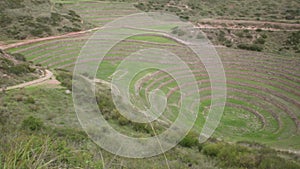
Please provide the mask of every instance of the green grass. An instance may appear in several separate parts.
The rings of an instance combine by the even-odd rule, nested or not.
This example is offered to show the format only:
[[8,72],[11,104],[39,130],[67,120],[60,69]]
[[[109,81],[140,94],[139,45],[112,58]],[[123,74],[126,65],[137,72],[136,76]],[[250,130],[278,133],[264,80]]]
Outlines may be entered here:
[[[280,73],[285,71],[284,66],[274,69],[273,63],[277,63],[279,59],[283,63],[293,62],[292,58],[277,55],[221,48],[219,54],[224,62],[225,70],[229,74],[234,76],[226,78],[229,82],[228,87],[233,89],[237,89],[250,92],[252,94],[248,96],[244,93],[234,92],[229,91],[229,96],[233,96],[235,99],[229,99],[229,102],[251,108],[263,115],[266,120],[266,127],[258,131],[260,125],[257,118],[252,114],[245,110],[226,106],[225,115],[215,136],[223,138],[227,141],[253,140],[257,137],[256,141],[285,148],[295,148],[299,146],[292,144],[288,139],[284,140],[278,138],[293,136],[293,140],[297,140],[299,136],[295,131],[295,125],[288,115],[269,101],[256,98],[255,93],[265,97],[273,97],[273,94],[266,91],[261,91],[255,88],[248,86],[247,84],[263,87],[278,92],[280,95],[291,98],[297,101],[300,96],[295,93],[290,93],[284,89],[280,89],[272,85],[281,85],[279,79],[295,86],[299,86],[298,82],[292,79],[296,77],[295,75],[285,74],[283,77]],[[28,50],[23,47],[11,51],[23,50],[22,52],[29,60],[40,56],[40,59],[36,59],[35,63],[43,62],[45,66],[53,64],[50,68],[54,68],[63,67],[74,62],[71,58],[76,58],[76,52],[84,42],[72,41],[75,47],[61,47],[60,44],[64,44],[64,40],[55,43],[49,42],[54,48],[56,43],[58,46],[48,53],[46,45],[39,47],[34,44],[27,46]],[[176,44],[176,42],[160,36],[142,35],[129,38],[129,41],[123,41],[110,50],[106,56],[107,58],[120,57],[125,57],[134,52],[144,48],[157,47],[171,50],[180,56],[186,57],[188,54],[186,50],[178,46],[174,47],[168,44]],[[111,76],[115,71],[120,62],[119,60],[115,61],[104,60],[99,66],[97,77],[107,81],[111,81]],[[258,69],[269,71],[270,69],[275,73],[279,74],[269,75],[259,71],[254,72],[258,77],[255,81],[247,79],[247,76],[241,74],[239,78],[234,78],[235,75],[239,76],[239,72],[247,73],[251,74],[253,67],[262,65],[265,67]],[[164,115],[172,120],[176,119],[176,114],[169,113],[172,111],[176,112],[176,108],[171,104],[177,104],[180,96],[180,92],[175,92],[170,98],[169,103],[169,111],[166,111]],[[204,109],[204,114],[197,122],[197,130],[201,130],[206,114],[207,116],[207,109],[210,105],[210,100],[202,100],[200,115]],[[278,124],[268,111],[263,108],[258,106],[260,102],[265,103],[272,110],[278,114],[282,123],[282,128],[278,131]],[[140,93],[142,99],[147,103],[146,99],[145,88],[156,79],[166,74],[162,74],[149,80],[143,84]],[[297,112],[299,108],[279,97],[276,97],[275,100]],[[250,62],[256,60],[253,64],[240,67],[238,65],[232,68],[231,63],[234,61]],[[141,78],[152,71],[145,71],[135,78],[131,84],[131,92],[134,92],[133,88],[135,83]],[[166,94],[172,88],[177,86],[176,82],[172,82],[162,88]],[[165,78],[150,87],[150,91],[158,87],[161,84],[171,79]],[[209,96],[211,93],[208,89],[200,93],[201,97]],[[200,88],[209,87],[210,83],[200,83]],[[276,78],[271,84],[266,84],[269,78]],[[197,80],[205,80],[209,78],[205,76],[203,77],[196,77]],[[273,140],[280,139],[280,145]],[[296,90],[292,87],[286,87],[290,90]],[[238,85],[238,82],[246,83],[243,85]],[[251,119],[241,118],[245,115]],[[63,51],[62,56],[56,55]],[[72,69],[72,65],[65,68]],[[248,103],[241,100],[250,100]],[[263,65],[266,61],[268,66]],[[130,39],[136,41],[131,43]],[[69,55],[73,51],[75,54]],[[294,60],[294,62],[298,62],[300,60]],[[282,144],[285,140],[287,144]],[[285,76],[290,78],[286,80]],[[148,43],[149,42],[154,42],[154,44]],[[63,60],[69,58],[71,60]]]
[[150,42],[160,43],[173,44],[178,44],[175,41],[164,37],[154,36],[134,36],[129,38],[130,40],[134,40],[143,41]]
[[[129,168],[138,168],[142,166],[146,168],[151,168],[154,166],[158,169],[165,168],[164,156],[162,155],[143,160],[115,157],[114,164],[109,164],[114,155],[102,150],[90,140],[82,130],[76,117],[73,107],[72,99],[71,95],[65,94],[65,88],[48,88],[44,86],[39,87],[32,87],[21,90],[16,90],[10,91],[5,94],[0,94],[0,111],[6,110],[7,114],[5,122],[1,120],[0,127],[2,135],[0,139],[1,146],[0,149],[1,159],[1,167],[6,169],[15,168],[25,168],[29,166],[33,168],[50,168],[69,167],[74,168],[78,167],[85,168],[102,168],[104,162],[106,167],[115,168],[119,168],[119,163]],[[198,150],[190,148],[184,148],[179,146],[166,154],[171,167],[176,169],[183,168],[187,168],[189,163],[198,168],[214,168],[215,161],[198,152]],[[42,121],[43,125],[37,130],[30,130],[33,128],[27,128],[29,123],[21,123],[29,119],[31,121],[30,126],[37,121]],[[111,121],[112,126],[115,126],[125,133],[127,133],[132,130],[132,126],[126,126],[120,127],[116,121]],[[33,97],[35,103],[25,103],[27,97]],[[2,120],[4,117],[4,113],[0,114]],[[102,161],[102,154],[105,161]]]
[[[63,3],[66,7],[75,11],[84,19],[84,21],[91,23],[96,26],[102,26],[111,21],[120,17],[139,12],[133,5],[131,2],[112,2],[104,1],[90,0],[88,1],[84,0],[80,0],[78,1],[59,1],[56,3]],[[107,20],[101,20],[104,18],[111,18]]]

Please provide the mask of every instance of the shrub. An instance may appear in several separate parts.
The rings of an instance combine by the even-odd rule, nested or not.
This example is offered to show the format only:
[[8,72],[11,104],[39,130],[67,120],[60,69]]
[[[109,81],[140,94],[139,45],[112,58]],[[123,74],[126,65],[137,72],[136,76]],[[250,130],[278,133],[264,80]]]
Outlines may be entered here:
[[14,96],[14,99],[18,102],[20,102],[24,100],[24,96],[22,94],[18,94]]
[[33,71],[35,71],[31,69],[28,64],[18,64],[9,68],[9,72],[14,74],[18,75],[31,72]]
[[176,27],[172,29],[172,34],[175,34],[179,36],[184,36],[185,34],[185,32],[181,29],[177,27]]
[[140,123],[132,123],[130,122],[134,130],[138,132],[143,132],[150,133],[152,130],[150,126],[146,124]]
[[236,32],[238,33],[234,34],[240,38],[243,38],[244,37],[244,33],[242,32]]
[[296,51],[300,50],[300,31],[296,31],[298,32],[293,32],[288,38],[285,43],[286,43],[287,47],[290,47]]
[[68,14],[71,16],[76,18],[80,18],[80,16],[78,14],[77,15],[75,11],[71,10],[69,10]]
[[143,11],[148,11],[148,9],[144,3],[140,2],[140,3],[133,5],[138,9],[139,9]]
[[288,20],[294,20],[295,18],[295,16],[294,16],[288,15],[290,16],[286,16],[285,19]]
[[237,47],[241,49],[249,50],[254,51],[262,51],[263,49],[263,47],[259,45],[255,44],[239,44]]
[[67,89],[72,90],[72,77],[73,77],[71,73],[67,71],[57,70],[56,73],[56,79],[61,82],[62,86],[66,87]]
[[30,31],[30,33],[31,35],[41,37],[43,33],[43,30],[41,29],[34,29]]
[[257,28],[256,31],[258,32],[262,32],[262,29],[261,28]]
[[181,12],[181,10],[179,8],[171,6],[170,6],[166,9],[168,9],[168,11],[176,13]]
[[0,25],[1,27],[5,27],[12,23],[12,20],[9,16],[2,14],[0,16]]
[[184,139],[181,140],[179,144],[180,145],[184,147],[189,147],[189,148],[194,146],[198,146],[199,143],[198,136],[195,132],[191,132],[187,134],[184,138]]
[[225,34],[225,32],[221,30],[218,34],[218,41],[222,42],[226,41]]
[[51,21],[49,17],[45,17],[42,16],[38,17],[37,16],[36,21],[44,24],[49,24],[50,20]]
[[245,33],[249,33],[249,30],[245,29],[242,31]]
[[266,34],[262,34],[261,37],[265,39],[268,37]]
[[11,55],[14,56],[15,59],[21,61],[26,61],[26,59],[24,55],[20,53],[15,53]]
[[186,14],[183,14],[179,16],[181,20],[182,19],[184,21],[188,21],[190,17]]
[[35,131],[41,130],[44,126],[43,121],[41,119],[33,117],[34,116],[29,116],[29,117],[24,120],[23,120],[22,124],[22,128],[26,130]]
[[51,24],[54,26],[58,26],[59,25],[58,22],[61,22],[63,19],[61,15],[57,13],[51,13],[51,17],[50,15],[51,20]]
[[130,121],[121,115],[118,117],[118,123],[122,126],[128,125],[130,122]]
[[266,40],[264,38],[260,37],[261,38],[256,39],[254,43],[259,44],[265,44]]
[[28,97],[27,99],[26,97],[25,104],[35,104],[35,102],[34,98],[30,97]]
[[261,162],[258,167],[260,169],[284,169],[299,169],[300,167],[300,165],[297,164],[291,161],[289,161],[285,159],[275,156],[266,156],[262,158]]
[[233,44],[230,40],[226,40],[224,43],[225,46],[227,47],[231,47]]
[[[237,147],[231,146],[223,146],[218,152],[216,156],[222,161],[223,162],[221,162],[223,166],[238,166],[238,162],[237,155],[238,157],[238,152],[236,148]],[[211,152],[215,153],[216,154],[215,150]]]
[[217,157],[220,152],[220,151],[224,145],[220,143],[211,143],[213,144],[208,144],[204,145],[202,150],[204,154],[212,157]]

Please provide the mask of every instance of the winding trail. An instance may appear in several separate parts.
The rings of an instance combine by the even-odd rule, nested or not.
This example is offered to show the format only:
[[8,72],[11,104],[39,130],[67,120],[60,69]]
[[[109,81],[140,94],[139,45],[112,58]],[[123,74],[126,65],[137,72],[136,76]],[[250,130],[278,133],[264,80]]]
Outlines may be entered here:
[[[211,19],[203,19],[196,23],[195,28],[204,29],[219,29],[221,28],[243,30],[255,30],[259,28],[263,30],[274,31],[299,31],[300,27],[300,24],[290,23],[275,22],[263,21],[257,21],[235,20],[231,20]],[[0,42],[0,48],[1,50],[5,50],[11,48],[22,46],[33,43],[63,38],[74,37],[101,29],[101,27],[97,27],[92,29],[76,32],[73,32],[61,35],[47,37],[43,38],[31,39],[16,43],[10,44],[1,44]],[[277,29],[266,26],[266,24],[269,25],[278,26],[283,27]],[[249,26],[237,26],[237,24],[249,24]],[[220,25],[221,23],[230,24],[225,27]],[[282,28],[288,28],[286,29],[282,29]]]
[[22,46],[33,43],[40,42],[44,41],[57,39],[64,38],[75,37],[84,34],[94,31],[101,29],[99,28],[101,27],[97,27],[95,28],[83,31],[75,32],[73,32],[61,35],[53,36],[42,38],[26,40],[24,41],[12,44],[0,45],[0,49],[3,50],[4,50],[17,47]]
[[54,76],[52,72],[48,70],[46,70],[45,69],[44,74],[41,78],[31,81],[20,84],[14,86],[10,86],[5,89],[8,90],[18,89],[30,86],[41,84],[48,80],[52,78],[54,78]]

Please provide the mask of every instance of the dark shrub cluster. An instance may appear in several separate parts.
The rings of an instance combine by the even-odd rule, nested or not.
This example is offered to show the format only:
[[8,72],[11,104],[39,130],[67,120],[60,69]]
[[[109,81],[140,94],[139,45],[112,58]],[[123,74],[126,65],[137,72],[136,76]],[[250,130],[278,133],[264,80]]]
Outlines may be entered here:
[[299,165],[292,161],[278,156],[277,155],[276,151],[262,146],[258,149],[252,149],[242,146],[235,144],[229,144],[219,142],[215,143],[208,143],[204,144],[202,151],[205,155],[218,159],[220,167],[231,167],[235,168],[260,169],[296,169],[300,167]]
[[240,49],[242,49],[254,51],[262,51],[263,49],[264,48],[260,45],[256,44],[239,44],[237,47]]
[[70,90],[72,90],[72,77],[73,77],[71,73],[67,71],[61,70],[57,70],[56,73],[56,79],[61,82],[61,84],[65,87]]
[[42,120],[38,118],[32,117],[34,116],[29,116],[29,117],[24,120],[23,119],[22,125],[22,129],[33,131],[37,131],[42,129],[44,126],[44,124]]

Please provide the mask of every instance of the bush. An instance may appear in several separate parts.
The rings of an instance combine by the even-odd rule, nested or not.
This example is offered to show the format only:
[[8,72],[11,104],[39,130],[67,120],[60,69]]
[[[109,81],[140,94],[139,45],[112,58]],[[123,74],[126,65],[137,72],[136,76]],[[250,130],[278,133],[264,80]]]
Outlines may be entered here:
[[34,29],[30,31],[30,33],[31,35],[41,37],[43,33],[43,30],[41,29]]
[[[236,148],[237,147],[231,146],[223,146],[219,151],[217,155],[218,159],[219,159],[223,162],[221,162],[223,166],[238,166],[238,161],[237,156],[238,158],[238,152]],[[211,152],[215,153],[217,152],[214,152],[215,150]]]
[[254,51],[262,51],[263,49],[263,47],[259,45],[255,44],[239,44],[237,47],[240,49],[242,49]]
[[262,34],[261,37],[265,39],[268,37],[266,34]]
[[12,22],[12,18],[9,17],[9,16],[2,14],[0,16],[0,25],[2,28],[7,26],[11,24]]
[[15,53],[11,55],[14,56],[15,59],[20,61],[24,61],[25,63],[26,59],[25,56],[22,54],[18,53]]
[[18,64],[9,68],[9,72],[14,74],[17,75],[18,75],[31,72],[35,70],[33,70],[31,69],[28,64]]
[[226,40],[224,43],[225,46],[227,47],[231,47],[233,44],[230,40]]
[[195,132],[191,132],[187,134],[184,138],[184,139],[181,140],[179,144],[180,145],[184,147],[188,147],[190,148],[194,146],[198,146],[199,143],[198,136]]
[[51,21],[49,17],[45,17],[42,16],[38,17],[37,16],[36,21],[44,24],[49,24],[50,20]]
[[299,169],[300,167],[300,165],[297,164],[291,161],[289,161],[285,159],[275,156],[266,156],[262,158],[261,162],[258,167],[260,169],[292,169]]
[[144,3],[140,2],[140,3],[133,5],[138,9],[139,9],[143,11],[146,11],[147,13],[148,9],[147,7]]
[[35,102],[34,98],[30,97],[28,97],[27,99],[26,97],[25,104],[35,104]]
[[51,17],[50,15],[51,20],[51,24],[54,26],[58,26],[59,25],[58,22],[61,22],[63,19],[61,15],[57,13],[51,13]]
[[208,144],[204,145],[202,150],[204,154],[212,157],[217,157],[220,152],[220,151],[224,145],[220,143],[211,143],[213,144]]
[[62,86],[66,87],[68,90],[72,90],[72,77],[73,77],[71,73],[67,71],[59,70],[57,70],[56,73],[56,79],[61,82]]
[[299,53],[300,51],[300,31],[296,32],[293,32],[288,38],[285,43],[286,44],[286,48],[290,48],[294,50],[295,50],[296,53]]
[[256,39],[254,43],[259,44],[265,44],[266,40],[264,38],[260,37],[261,38]]
[[130,122],[130,121],[121,115],[120,115],[118,119],[118,123],[122,126],[128,125]]
[[39,37],[43,37],[45,35],[43,34],[52,35],[52,31],[49,26],[41,24],[33,24],[33,28],[30,32],[31,35]]
[[177,27],[176,27],[172,29],[172,34],[177,34],[175,35],[181,36],[185,35],[185,32],[179,28]]
[[34,116],[31,116],[29,117],[24,120],[23,120],[22,124],[22,128],[26,130],[35,131],[41,130],[44,126],[43,121],[41,119],[33,117]]
[[223,42],[227,40],[225,36],[225,32],[221,30],[218,34],[218,41]]
[[152,128],[148,125],[143,123],[134,123],[130,122],[134,130],[138,132],[143,132],[148,133],[152,132]]
[[[282,169],[280,168],[289,169],[299,169],[300,165],[290,160],[278,156],[276,151],[272,149],[263,147],[262,145],[258,145],[258,146],[263,148],[250,149],[247,147],[234,144],[228,144],[217,142],[219,143],[212,143],[208,142],[203,146],[202,151],[205,155],[216,158],[219,162],[219,166],[226,168],[230,167],[231,168],[246,168],[273,169]],[[244,144],[256,147],[257,145],[256,143],[238,143],[240,144]]]

